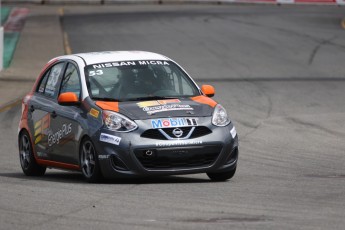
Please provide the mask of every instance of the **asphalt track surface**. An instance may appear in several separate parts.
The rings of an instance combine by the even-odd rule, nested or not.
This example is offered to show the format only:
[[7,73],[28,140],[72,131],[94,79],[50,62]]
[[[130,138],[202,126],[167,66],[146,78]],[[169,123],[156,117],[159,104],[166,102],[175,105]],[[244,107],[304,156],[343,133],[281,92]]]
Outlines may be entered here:
[[212,184],[204,174],[158,178],[141,180],[111,181],[101,184],[86,184],[79,173],[49,170],[43,178],[30,178],[22,175],[17,154],[16,139],[17,125],[21,108],[17,106],[0,114],[1,123],[0,188],[0,229],[295,229],[344,229],[345,223],[345,121],[345,32],[339,24],[344,14],[343,8],[334,7],[272,6],[149,6],[86,8],[66,7],[62,25],[69,36],[69,42],[73,52],[138,49],[162,53],[178,61],[200,84],[207,83],[213,84],[217,90],[216,99],[226,107],[237,128],[240,139],[240,155],[238,172],[231,181]]

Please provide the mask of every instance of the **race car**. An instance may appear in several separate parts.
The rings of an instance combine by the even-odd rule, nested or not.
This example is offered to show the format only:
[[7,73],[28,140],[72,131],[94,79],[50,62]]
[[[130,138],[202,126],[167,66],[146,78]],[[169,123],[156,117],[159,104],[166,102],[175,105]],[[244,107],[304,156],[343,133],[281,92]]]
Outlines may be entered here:
[[150,52],[138,51],[111,51],[76,54],[61,56],[53,59],[48,62],[37,79],[30,93],[24,97],[22,104],[22,113],[18,130],[19,155],[21,167],[26,176],[43,176],[47,167],[81,171],[87,182],[98,182],[103,178],[122,178],[204,173],[213,181],[224,181],[233,177],[236,171],[238,156],[238,138],[236,130],[224,107],[212,99],[215,93],[214,87],[207,85],[198,86],[181,66],[166,56]]

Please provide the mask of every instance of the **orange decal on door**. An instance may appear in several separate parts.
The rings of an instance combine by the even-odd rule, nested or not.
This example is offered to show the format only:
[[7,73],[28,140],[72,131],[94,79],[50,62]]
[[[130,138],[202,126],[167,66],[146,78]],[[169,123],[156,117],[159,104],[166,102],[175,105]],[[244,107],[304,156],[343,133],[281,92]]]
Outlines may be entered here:
[[48,114],[44,116],[41,120],[37,121],[34,126],[35,132],[34,134],[35,138],[35,144],[39,143],[42,139],[44,134],[44,131],[48,129],[50,126],[50,115],[48,112]]

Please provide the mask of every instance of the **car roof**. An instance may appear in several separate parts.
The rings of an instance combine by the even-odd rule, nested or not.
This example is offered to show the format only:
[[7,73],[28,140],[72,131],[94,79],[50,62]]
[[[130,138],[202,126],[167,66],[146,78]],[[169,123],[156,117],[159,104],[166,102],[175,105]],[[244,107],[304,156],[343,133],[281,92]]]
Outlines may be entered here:
[[[86,65],[89,65],[98,63],[113,62],[124,61],[145,60],[163,60],[170,61],[170,59],[163,55],[151,52],[143,51],[105,51],[103,52],[97,52],[83,53],[75,54],[71,55],[72,56],[76,56],[81,58],[85,61]],[[70,55],[66,55],[68,56],[63,56],[59,58],[70,56]]]

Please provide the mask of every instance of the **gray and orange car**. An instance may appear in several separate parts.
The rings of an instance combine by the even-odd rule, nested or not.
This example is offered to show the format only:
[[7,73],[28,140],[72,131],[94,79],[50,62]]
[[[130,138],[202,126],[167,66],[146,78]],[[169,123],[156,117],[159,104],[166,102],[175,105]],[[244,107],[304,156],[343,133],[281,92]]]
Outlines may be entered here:
[[20,164],[24,173],[29,176],[43,176],[47,167],[81,171],[88,182],[97,182],[103,177],[107,178],[206,173],[211,180],[224,181],[234,176],[238,158],[238,139],[236,130],[223,106],[211,99],[215,92],[212,86],[204,85],[200,88],[176,62],[160,54],[140,51],[120,51],[116,52],[97,52],[60,56],[48,62],[38,78],[32,90],[23,100],[18,136]]

